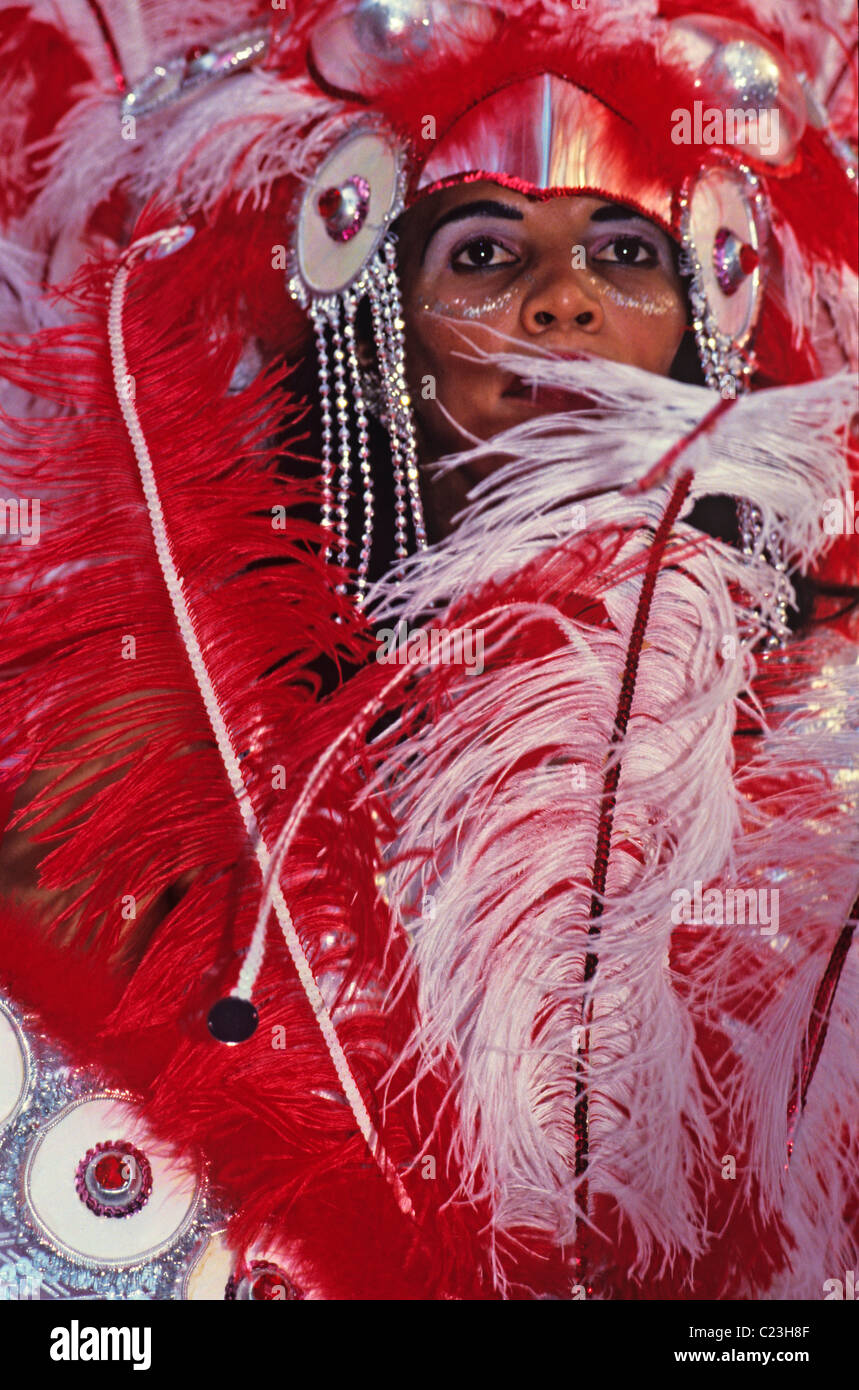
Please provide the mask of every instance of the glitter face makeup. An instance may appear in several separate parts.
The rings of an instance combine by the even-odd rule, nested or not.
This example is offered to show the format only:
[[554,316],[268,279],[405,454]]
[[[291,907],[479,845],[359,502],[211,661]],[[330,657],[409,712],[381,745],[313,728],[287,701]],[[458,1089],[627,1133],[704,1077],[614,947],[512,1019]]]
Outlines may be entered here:
[[584,270],[582,275],[594,294],[610,301],[622,309],[633,309],[649,317],[663,315],[673,312],[676,308],[676,295],[668,291],[649,293],[643,290],[637,293],[627,293]]
[[[580,272],[594,295],[610,301],[621,309],[633,309],[649,317],[664,315],[673,311],[676,306],[676,296],[666,291],[656,294],[649,294],[644,291],[637,293],[627,293],[586,271]],[[448,318],[475,321],[497,314],[508,307],[514,298],[514,289],[509,289],[503,293],[475,304],[462,297],[446,300],[424,301],[418,306],[422,311]]]
[[450,318],[468,320],[478,320],[495,314],[508,307],[515,297],[512,287],[503,293],[476,304],[460,297],[445,301],[436,299],[432,304],[425,301],[419,305],[420,309],[426,312]]

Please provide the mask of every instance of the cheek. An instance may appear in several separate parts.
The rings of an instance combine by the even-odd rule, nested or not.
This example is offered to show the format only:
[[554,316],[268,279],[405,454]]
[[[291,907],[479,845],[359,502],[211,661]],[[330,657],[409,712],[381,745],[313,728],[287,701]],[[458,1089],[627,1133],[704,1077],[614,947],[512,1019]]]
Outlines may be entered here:
[[680,300],[667,311],[653,314],[641,311],[624,315],[625,322],[618,324],[625,344],[624,360],[658,374],[667,375],[682,341],[686,328],[686,313]]
[[445,365],[445,353],[438,337],[428,333],[422,315],[417,323],[409,322],[408,315],[406,321],[408,326],[406,332],[407,345],[406,358],[407,374],[414,411],[420,423],[434,431],[437,424],[435,399],[444,399],[446,394]]
[[434,379],[436,397],[454,407],[462,407],[481,398],[481,386],[485,389],[489,375],[483,362],[469,360],[461,355],[493,348],[488,335],[467,322],[449,320],[444,317],[419,313],[412,320],[407,333],[407,362],[416,408],[432,414],[435,403],[422,399],[422,391],[428,376]]
[[679,302],[674,312],[666,321],[659,335],[660,339],[662,365],[661,369],[666,376],[670,370],[675,357],[683,341],[687,326],[687,318],[685,305]]
[[422,314],[413,315],[410,319],[406,309],[406,367],[413,409],[426,448],[434,455],[446,452],[456,446],[456,441],[449,437],[449,425],[439,408],[437,402],[449,402],[453,388],[450,370],[450,355],[449,334]]

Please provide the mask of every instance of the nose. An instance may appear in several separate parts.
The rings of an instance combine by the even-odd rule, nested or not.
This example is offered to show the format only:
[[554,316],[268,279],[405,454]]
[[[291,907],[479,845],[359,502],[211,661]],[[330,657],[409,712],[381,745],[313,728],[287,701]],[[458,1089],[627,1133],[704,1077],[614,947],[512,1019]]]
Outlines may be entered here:
[[581,273],[566,263],[554,262],[545,265],[537,271],[533,285],[522,302],[522,323],[527,332],[536,337],[542,336],[553,329],[591,334],[599,333],[604,323],[604,312],[598,294],[588,286]]

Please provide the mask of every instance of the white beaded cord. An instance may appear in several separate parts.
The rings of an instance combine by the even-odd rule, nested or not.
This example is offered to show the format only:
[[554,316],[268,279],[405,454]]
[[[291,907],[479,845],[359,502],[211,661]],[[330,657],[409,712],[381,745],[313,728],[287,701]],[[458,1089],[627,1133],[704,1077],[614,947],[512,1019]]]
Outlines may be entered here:
[[[243,776],[240,764],[199,643],[171,549],[152,460],[128,384],[130,380],[123,331],[123,311],[131,264],[146,248],[165,241],[164,231],[142,238],[130,248],[114,277],[111,289],[108,322],[111,361],[115,391],[137,462],[158,560],[185,650],[210,722],[227,776],[259,865],[265,885],[273,859],[264,841]],[[411,1215],[412,1205],[384,1149],[365,1104],[312,971],[278,882],[270,882],[267,892],[303,988],[325,1042],[339,1080],[358,1127],[376,1163],[393,1188],[402,1212]],[[268,910],[258,924],[232,996],[249,1001],[264,958]]]

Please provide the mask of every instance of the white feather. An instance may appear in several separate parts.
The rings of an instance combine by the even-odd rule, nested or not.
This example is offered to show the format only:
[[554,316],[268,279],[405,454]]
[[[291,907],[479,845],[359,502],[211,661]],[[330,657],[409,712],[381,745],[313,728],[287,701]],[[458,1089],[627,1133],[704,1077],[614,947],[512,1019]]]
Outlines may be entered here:
[[[709,538],[660,571],[628,729],[618,751],[622,768],[599,944],[588,1076],[591,1120],[590,1191],[611,1196],[632,1225],[641,1270],[654,1256],[692,1268],[713,1237],[693,1177],[711,1194],[722,1179],[716,1127],[730,1123],[747,1158],[737,1189],[783,1217],[799,1248],[782,1289],[820,1287],[844,1243],[842,1212],[824,1199],[827,1182],[845,1190],[849,1176],[842,1128],[855,1138],[859,1113],[845,1030],[856,1025],[855,964],[851,964],[785,1187],[788,1100],[814,993],[857,888],[856,782],[842,783],[848,745],[859,725],[859,674],[852,645],[830,635],[805,640],[807,674],[759,707],[754,676],[779,670],[753,652],[773,572]],[[574,1168],[575,1028],[582,1018],[592,874],[604,774],[641,581],[619,569],[578,580],[578,590],[602,596],[614,626],[603,629],[567,619],[553,604],[518,605],[511,614],[521,630],[552,621],[558,645],[540,659],[492,666],[504,636],[495,617],[485,628],[485,673],[460,679],[445,710],[398,746],[367,789],[390,794],[402,829],[390,852],[385,888],[396,922],[408,932],[420,1015],[406,1055],[421,1073],[453,1061],[461,1123],[452,1156],[463,1175],[463,1197],[490,1201],[494,1242],[524,1226],[569,1244],[583,1216]],[[600,417],[543,417],[491,441],[511,461],[475,489],[470,506],[448,539],[410,562],[404,582],[383,581],[374,592],[375,616],[419,626],[429,612],[447,626],[446,602],[505,579],[552,545],[588,543],[570,534],[570,507],[586,496],[588,532],[613,523],[645,523],[625,541],[619,561],[646,557],[671,483],[636,498],[617,489],[640,475],[712,408],[712,394],[606,363],[539,363],[534,377],[593,391]],[[736,404],[674,466],[696,470],[692,494],[741,491],[776,521],[793,555],[808,565],[825,550],[821,503],[846,485],[846,464],[838,436],[852,407],[847,377],[757,395]],[[753,925],[701,927],[704,955],[682,987],[671,966],[673,890],[695,884],[780,893],[780,926],[772,938]],[[724,1094],[715,1101],[694,1025],[706,1021],[735,1037],[739,1060]],[[757,720],[756,755],[739,765],[733,738],[739,709]],[[426,892],[435,898],[435,916],[419,916]],[[735,641],[737,659],[724,659],[726,637]],[[677,535],[691,541],[696,533],[680,522]],[[480,457],[473,449],[443,467]]]

